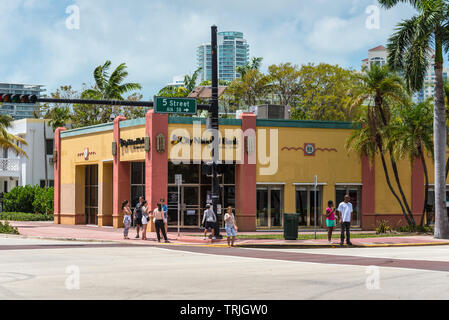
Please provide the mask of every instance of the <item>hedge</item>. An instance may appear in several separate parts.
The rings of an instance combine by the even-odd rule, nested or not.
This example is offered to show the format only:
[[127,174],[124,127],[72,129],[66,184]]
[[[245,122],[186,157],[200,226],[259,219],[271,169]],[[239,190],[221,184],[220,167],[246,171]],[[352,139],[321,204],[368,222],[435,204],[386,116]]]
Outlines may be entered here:
[[54,219],[54,215],[52,214],[48,215],[36,214],[29,213],[13,212],[4,212],[0,213],[0,220],[9,221],[53,221]]
[[15,188],[3,196],[3,212],[19,212],[30,213],[51,214],[54,210],[54,188],[45,189],[38,186],[30,186],[28,185],[23,187],[21,186]]

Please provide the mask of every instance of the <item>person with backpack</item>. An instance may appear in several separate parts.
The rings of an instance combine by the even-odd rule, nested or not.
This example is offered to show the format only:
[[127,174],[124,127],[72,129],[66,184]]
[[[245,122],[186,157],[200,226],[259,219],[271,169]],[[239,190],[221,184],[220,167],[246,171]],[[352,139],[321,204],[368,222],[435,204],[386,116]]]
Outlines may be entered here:
[[217,220],[216,216],[210,204],[207,204],[206,207],[203,218],[202,223],[203,224],[205,229],[204,233],[204,237],[203,241],[207,239],[207,234],[208,230],[211,230],[212,238],[212,240],[216,240],[215,233],[215,224]]
[[137,233],[135,238],[138,239],[139,239],[140,235],[140,228],[143,227],[142,222],[142,207],[144,200],[143,196],[139,197],[139,201],[136,206],[134,210],[134,219],[136,226],[136,233]]

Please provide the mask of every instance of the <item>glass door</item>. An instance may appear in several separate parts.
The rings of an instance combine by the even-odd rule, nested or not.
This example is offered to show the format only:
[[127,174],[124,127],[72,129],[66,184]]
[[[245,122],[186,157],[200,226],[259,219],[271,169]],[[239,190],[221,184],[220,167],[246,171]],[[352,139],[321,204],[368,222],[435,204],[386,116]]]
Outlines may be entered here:
[[[302,186],[296,188],[296,211],[299,215],[299,226],[304,227],[315,227],[315,190],[314,186]],[[322,210],[322,188],[318,186],[316,193],[316,207],[317,227],[323,227]]]
[[200,209],[199,186],[182,186],[182,204],[183,222],[183,226],[193,226],[200,227],[199,215],[200,217]]
[[90,165],[85,167],[85,225],[98,225],[98,165]]
[[266,186],[262,187],[257,187],[257,227],[264,228],[278,228],[283,226],[283,188],[275,186]]
[[361,205],[361,186],[354,186],[349,185],[345,186],[336,186],[336,201],[335,205],[337,208],[340,203],[344,201],[345,194],[350,196],[350,201],[353,206],[352,224],[355,226],[360,226],[361,222],[361,209],[360,211]]
[[[168,211],[168,225],[173,226],[177,226],[178,224],[178,188],[177,186],[175,187],[168,187],[168,199],[167,203]],[[182,188],[180,188],[180,193],[182,196]],[[181,208],[182,203],[179,203],[179,204]]]

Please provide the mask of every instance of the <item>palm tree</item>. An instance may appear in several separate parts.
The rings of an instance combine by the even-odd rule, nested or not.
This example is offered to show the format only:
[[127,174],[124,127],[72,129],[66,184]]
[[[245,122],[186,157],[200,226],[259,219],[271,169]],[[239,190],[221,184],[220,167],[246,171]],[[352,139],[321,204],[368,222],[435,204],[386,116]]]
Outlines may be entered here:
[[429,58],[433,58],[435,77],[434,124],[435,185],[435,238],[449,239],[449,222],[446,205],[446,186],[445,171],[447,135],[446,116],[443,87],[443,51],[449,52],[449,2],[445,0],[379,0],[380,5],[388,9],[400,3],[409,3],[416,9],[418,14],[400,23],[390,39],[387,47],[389,64],[395,70],[400,70],[404,72],[408,88],[415,91],[421,90],[424,84],[424,78],[429,66]]
[[247,65],[242,66],[238,66],[236,69],[237,73],[239,73],[242,79],[248,71],[253,70],[260,70],[260,69],[263,59],[262,57],[253,57],[250,63],[245,64]]
[[[390,190],[400,205],[407,222],[411,225],[415,225],[414,219],[403,190],[399,177],[398,167],[391,147],[385,145],[385,128],[389,125],[391,118],[390,104],[400,104],[405,103],[408,99],[405,90],[402,78],[398,75],[394,73],[386,66],[381,66],[374,64],[370,69],[361,74],[356,75],[356,85],[348,91],[351,98],[349,104],[350,110],[359,108],[368,102],[365,118],[365,124],[368,128],[372,142],[375,143],[381,159],[387,183]],[[398,196],[391,183],[385,155],[385,151],[389,153],[391,166],[393,170],[394,176],[401,198]]]
[[423,226],[425,220],[428,215],[428,205],[429,178],[425,156],[426,151],[430,153],[433,159],[433,117],[431,101],[429,100],[418,104],[410,103],[401,106],[397,111],[398,115],[387,128],[386,132],[388,137],[388,147],[394,149],[394,154],[397,159],[409,158],[412,163],[418,158],[423,165],[425,178],[425,198],[423,208],[423,214],[420,225]]
[[[109,71],[111,67],[111,61],[106,61],[104,65],[97,67],[94,71],[95,86],[82,92],[81,97],[83,99],[112,100],[125,100],[123,95],[128,92],[142,89],[142,86],[138,83],[123,83],[128,76],[127,67],[125,63],[120,64],[110,75]],[[120,113],[120,107],[116,111],[111,107],[98,107],[102,109],[100,113],[100,123],[108,122],[112,113]]]
[[22,138],[18,136],[8,133],[7,129],[11,127],[11,122],[14,120],[8,115],[0,115],[0,148],[7,149],[5,150],[12,149],[17,153],[21,155],[27,156],[24,150],[19,147],[18,143],[25,145],[28,143]]
[[192,74],[192,76],[189,75],[185,75],[184,80],[184,84],[185,90],[186,88],[189,93],[191,92],[195,89],[199,74],[201,72],[202,68],[200,67]]

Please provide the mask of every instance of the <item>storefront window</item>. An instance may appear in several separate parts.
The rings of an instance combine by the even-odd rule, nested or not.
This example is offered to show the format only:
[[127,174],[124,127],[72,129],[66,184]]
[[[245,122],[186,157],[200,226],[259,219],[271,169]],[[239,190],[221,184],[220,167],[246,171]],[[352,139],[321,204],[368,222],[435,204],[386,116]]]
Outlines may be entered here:
[[[299,215],[299,226],[304,227],[315,227],[315,190],[314,186],[310,185],[311,186],[300,186],[296,188],[296,211]],[[317,226],[320,227],[322,226],[322,187],[318,186],[316,194],[316,206]]]
[[351,197],[350,201],[353,206],[352,224],[356,226],[360,226],[361,222],[361,186],[349,185],[340,185],[336,187],[336,201],[335,205],[337,208],[340,203],[344,201],[345,194]]
[[[429,188],[427,205],[429,210],[428,213],[427,222],[430,226],[435,224],[435,195],[434,188]],[[446,192],[446,201],[448,214],[449,216],[449,190],[447,187]]]
[[176,165],[170,162],[169,161],[168,168],[168,183],[171,184],[175,184],[175,175],[180,174],[182,174],[183,178],[183,184],[199,184],[200,165],[183,165],[185,164]]
[[131,165],[131,208],[134,209],[138,202],[140,196],[145,197],[145,162],[132,162]]
[[283,227],[283,188],[278,186],[261,186],[257,188],[257,226],[262,228],[266,227],[270,228]]

